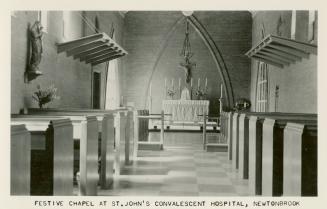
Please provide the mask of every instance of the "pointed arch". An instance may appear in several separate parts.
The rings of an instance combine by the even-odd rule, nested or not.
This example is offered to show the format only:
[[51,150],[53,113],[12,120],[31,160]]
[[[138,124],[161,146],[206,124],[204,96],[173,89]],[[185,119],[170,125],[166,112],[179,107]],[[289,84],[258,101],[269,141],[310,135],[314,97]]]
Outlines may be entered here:
[[187,16],[188,20],[198,33],[202,39],[209,50],[213,58],[223,82],[224,88],[224,94],[226,95],[227,99],[226,98],[226,103],[228,107],[233,107],[234,103],[234,97],[232,85],[229,77],[228,70],[225,63],[220,51],[219,50],[214,41],[208,32],[198,19],[192,14],[192,15],[188,17]]

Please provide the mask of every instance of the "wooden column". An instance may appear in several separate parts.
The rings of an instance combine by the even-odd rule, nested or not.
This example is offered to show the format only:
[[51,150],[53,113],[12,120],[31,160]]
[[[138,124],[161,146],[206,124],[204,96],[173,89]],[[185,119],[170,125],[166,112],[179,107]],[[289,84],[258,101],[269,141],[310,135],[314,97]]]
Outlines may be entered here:
[[232,166],[234,169],[238,169],[238,164],[239,146],[238,132],[239,130],[239,120],[238,122],[239,115],[238,113],[234,113],[232,119],[233,123],[232,128]]
[[10,174],[10,195],[30,195],[30,180],[31,174],[30,176],[31,162],[31,135],[26,128],[25,125],[11,125],[10,154],[10,169],[11,167]]
[[113,182],[114,160],[114,141],[115,137],[114,130],[114,118],[113,114],[107,114],[103,116],[102,125],[102,130],[101,151],[101,165],[100,180],[100,184],[102,189],[106,189],[110,188]]
[[238,173],[240,178],[247,179],[248,179],[248,172],[249,152],[249,121],[247,116],[245,115],[247,114],[240,114],[239,121],[239,154],[238,158],[239,166],[239,171]]
[[317,142],[317,123],[287,123],[284,132],[284,148],[283,181],[283,196],[317,196]]

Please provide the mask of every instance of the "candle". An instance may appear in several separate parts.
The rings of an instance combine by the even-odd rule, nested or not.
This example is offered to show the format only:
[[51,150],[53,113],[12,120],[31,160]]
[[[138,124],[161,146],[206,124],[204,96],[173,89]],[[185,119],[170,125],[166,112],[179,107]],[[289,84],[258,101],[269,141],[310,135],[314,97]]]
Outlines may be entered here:
[[165,78],[165,89],[167,86],[167,78]]
[[171,84],[172,88],[174,88],[174,79],[172,77]]
[[221,84],[221,93],[220,98],[224,97],[223,96],[223,84]]
[[206,77],[205,84],[205,88],[206,90],[207,86],[208,81]]
[[193,84],[193,78],[191,78],[191,88]]
[[198,78],[198,88],[200,88],[200,78]]
[[179,78],[179,88],[181,88],[181,78]]

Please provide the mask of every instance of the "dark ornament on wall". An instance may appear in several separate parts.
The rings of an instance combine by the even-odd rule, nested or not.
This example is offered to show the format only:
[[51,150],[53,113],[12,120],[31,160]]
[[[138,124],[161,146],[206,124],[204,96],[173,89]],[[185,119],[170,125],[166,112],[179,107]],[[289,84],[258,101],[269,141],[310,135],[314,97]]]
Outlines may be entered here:
[[237,100],[233,109],[235,110],[233,111],[243,111],[248,110],[251,106],[251,102],[248,100],[244,98],[241,98]]
[[191,57],[193,56],[193,52],[191,51],[191,47],[189,39],[189,24],[187,18],[186,20],[186,28],[185,37],[182,50],[180,54],[183,58],[183,61],[185,62],[180,63],[179,68],[183,69],[185,74],[185,79],[186,83],[190,83],[192,76],[192,70],[196,65],[196,63],[190,61]]
[[28,82],[36,78],[41,75],[42,75],[42,73],[39,69],[39,65],[41,61],[43,50],[42,42],[43,30],[42,32],[43,27],[39,21],[36,21],[32,27],[30,27],[29,32],[29,38],[31,54],[30,58],[25,75],[27,79]]

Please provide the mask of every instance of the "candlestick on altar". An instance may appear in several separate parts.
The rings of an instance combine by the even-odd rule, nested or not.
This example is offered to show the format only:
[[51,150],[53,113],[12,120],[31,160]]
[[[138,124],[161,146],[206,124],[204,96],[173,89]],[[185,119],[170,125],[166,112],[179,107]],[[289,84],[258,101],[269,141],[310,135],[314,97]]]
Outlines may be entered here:
[[205,84],[205,89],[207,89],[207,87],[208,81],[206,77]]
[[191,88],[193,85],[193,78],[191,78]]
[[221,89],[220,98],[223,98],[223,85],[221,83]]
[[198,89],[200,89],[200,78],[198,78]]

